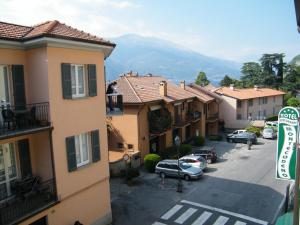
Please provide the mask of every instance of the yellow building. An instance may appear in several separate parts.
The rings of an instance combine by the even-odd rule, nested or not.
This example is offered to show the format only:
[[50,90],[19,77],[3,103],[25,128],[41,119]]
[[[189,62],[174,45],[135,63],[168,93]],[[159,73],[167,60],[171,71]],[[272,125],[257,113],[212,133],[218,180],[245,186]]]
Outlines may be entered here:
[[23,26],[0,22],[0,98],[1,102],[0,129],[0,224],[30,224],[71,225],[78,221],[84,224],[107,224],[111,222],[111,215],[107,142],[107,131],[106,126],[104,61],[110,54],[114,48],[115,44],[71,27],[56,21],[50,21],[31,27]]
[[218,95],[202,90],[203,88],[194,84],[187,86],[183,80],[178,86],[162,77],[150,75],[140,76],[131,72],[122,76],[116,80],[117,84],[117,91],[123,95],[123,115],[119,116],[111,115],[108,119],[108,135],[110,155],[110,162],[113,163],[122,159],[124,153],[129,154],[139,152],[142,160],[147,153],[155,153],[162,154],[167,148],[172,146],[176,134],[180,137],[181,142],[185,142],[196,136],[204,136],[207,134],[218,134],[218,109],[219,99]]

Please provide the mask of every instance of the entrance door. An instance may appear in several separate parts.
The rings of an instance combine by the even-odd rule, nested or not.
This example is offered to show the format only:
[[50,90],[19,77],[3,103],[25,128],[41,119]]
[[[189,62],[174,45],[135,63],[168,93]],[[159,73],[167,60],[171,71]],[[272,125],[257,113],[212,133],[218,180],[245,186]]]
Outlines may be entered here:
[[160,148],[159,143],[159,137],[155,137],[155,138],[150,139],[150,153],[153,153],[158,154],[159,152],[159,146]]
[[8,143],[10,144],[4,144],[0,145],[0,201],[5,199],[13,194],[11,190],[11,183],[17,178],[16,157],[13,143]]

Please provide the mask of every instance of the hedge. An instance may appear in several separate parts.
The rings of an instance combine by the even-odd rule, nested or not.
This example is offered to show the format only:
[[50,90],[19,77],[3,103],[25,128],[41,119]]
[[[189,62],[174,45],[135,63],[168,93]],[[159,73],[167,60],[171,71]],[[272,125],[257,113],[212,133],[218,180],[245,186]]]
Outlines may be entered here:
[[250,132],[255,133],[258,138],[261,134],[261,129],[256,127],[251,126],[251,127],[246,128],[246,131]]
[[189,144],[181,144],[179,148],[179,150],[180,156],[184,156],[190,154],[192,151],[192,146]]
[[161,157],[159,155],[155,154],[147,154],[144,158],[144,163],[145,167],[148,172],[153,173],[155,171],[155,167],[157,163],[161,160]]

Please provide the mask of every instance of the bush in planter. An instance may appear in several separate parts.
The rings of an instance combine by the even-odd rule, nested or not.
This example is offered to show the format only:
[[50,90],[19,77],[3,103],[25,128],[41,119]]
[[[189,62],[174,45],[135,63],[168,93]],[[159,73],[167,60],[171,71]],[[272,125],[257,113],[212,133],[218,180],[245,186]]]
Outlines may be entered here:
[[222,140],[222,136],[220,135],[210,135],[209,138],[209,140],[214,141],[221,141]]
[[195,136],[193,139],[193,145],[196,146],[203,146],[205,142],[205,138],[201,136]]
[[192,151],[192,146],[189,144],[181,144],[179,148],[179,152],[180,156],[182,156],[190,154]]
[[144,164],[147,171],[153,173],[155,171],[155,167],[157,163],[161,160],[161,157],[159,155],[155,154],[147,154],[144,158]]
[[255,133],[258,138],[261,134],[261,129],[260,128],[251,126],[251,127],[246,128],[246,131],[250,132]]

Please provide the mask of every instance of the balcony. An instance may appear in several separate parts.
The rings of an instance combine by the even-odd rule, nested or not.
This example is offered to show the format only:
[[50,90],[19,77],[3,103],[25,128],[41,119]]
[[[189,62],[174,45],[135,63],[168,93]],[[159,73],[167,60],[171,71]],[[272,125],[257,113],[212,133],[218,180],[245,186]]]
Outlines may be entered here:
[[186,119],[181,116],[174,116],[173,125],[173,127],[178,128],[184,127],[185,126],[189,124],[189,123],[188,119]]
[[6,105],[2,105],[0,108],[1,112],[0,119],[0,140],[16,136],[33,133],[33,132],[43,130],[50,128],[49,109],[49,103],[47,102],[45,103],[39,103],[23,105],[18,106]]
[[201,118],[201,112],[197,111],[190,111],[192,112],[188,112],[186,116],[186,117],[188,121],[193,123],[198,122]]
[[211,114],[207,114],[206,119],[207,122],[214,122],[218,120],[219,118],[219,113],[209,113]]
[[123,113],[123,96],[120,94],[114,93],[116,94],[106,94],[106,112],[107,116],[122,115]]
[[57,203],[57,198],[56,191],[53,179],[42,182],[39,181],[39,178],[35,177],[29,177],[24,180],[14,183],[14,188],[15,196],[12,197],[0,203],[0,225],[12,224],[16,224],[21,221],[32,215],[41,211]]
[[149,129],[150,134],[155,135],[163,134],[165,132],[169,129],[171,128],[171,120],[172,122],[171,113],[166,109],[162,109],[159,115],[156,114],[155,111],[151,111],[148,113]]

